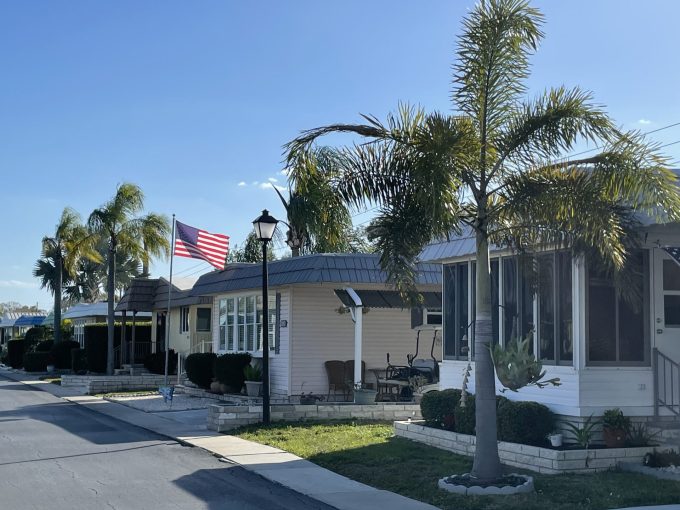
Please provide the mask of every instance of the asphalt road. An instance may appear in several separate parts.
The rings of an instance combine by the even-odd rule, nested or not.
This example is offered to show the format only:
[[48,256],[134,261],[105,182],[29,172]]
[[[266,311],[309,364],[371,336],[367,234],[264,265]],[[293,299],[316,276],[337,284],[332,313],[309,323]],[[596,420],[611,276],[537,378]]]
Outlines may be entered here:
[[239,467],[224,463],[201,449],[186,447],[150,432],[86,409],[25,385],[0,377],[0,510],[49,509],[87,510],[106,509],[131,510],[181,509],[296,510],[330,510],[327,506],[264,479]]

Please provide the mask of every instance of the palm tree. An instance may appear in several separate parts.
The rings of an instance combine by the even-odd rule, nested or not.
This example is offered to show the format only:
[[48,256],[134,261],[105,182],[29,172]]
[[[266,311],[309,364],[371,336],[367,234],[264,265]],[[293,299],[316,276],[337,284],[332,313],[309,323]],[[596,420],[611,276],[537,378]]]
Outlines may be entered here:
[[144,196],[142,190],[134,184],[125,183],[119,185],[113,198],[101,207],[93,211],[88,220],[88,225],[93,232],[108,243],[106,258],[107,266],[107,280],[106,289],[108,305],[107,372],[110,376],[113,372],[114,322],[114,305],[116,285],[116,264],[119,250],[127,254],[135,260],[148,261],[153,256],[167,256],[169,252],[169,223],[166,217],[152,213],[142,217],[137,216],[144,208]]
[[[331,183],[337,172],[339,161],[334,150],[322,147],[310,150],[293,162],[297,168],[290,171],[289,197],[287,201],[278,189],[274,188],[286,210],[289,229],[287,233],[287,244],[291,249],[293,257],[308,253],[347,252],[349,248],[347,233],[352,225],[348,208],[333,190]],[[304,172],[307,177],[303,180],[297,181],[294,176]]]
[[[472,229],[476,237],[476,304],[475,325],[476,449],[472,473],[480,479],[495,479],[501,474],[497,443],[494,368],[489,349],[492,341],[489,242],[501,242],[519,249],[544,246],[571,246],[576,256],[588,253],[613,270],[623,269],[634,236],[636,214],[645,213],[662,222],[679,219],[680,200],[673,173],[667,167],[668,161],[635,133],[621,133],[602,109],[593,103],[591,95],[579,89],[552,88],[532,100],[525,100],[525,81],[529,75],[529,58],[543,37],[541,13],[522,0],[492,0],[480,2],[464,21],[458,44],[458,61],[454,67],[453,116],[404,106],[384,123],[369,115],[364,124],[335,124],[306,131],[286,146],[296,182],[314,178],[296,163],[319,136],[340,131],[361,136],[364,142],[340,149],[342,171],[335,179],[335,189],[349,205],[377,204],[381,209],[369,232],[377,241],[383,267],[402,294],[414,293],[414,262],[425,245],[433,239],[461,231],[462,226]],[[563,159],[582,140],[597,144],[599,153],[583,159]]]
[[73,280],[77,265],[83,260],[100,261],[99,255],[93,248],[93,238],[81,221],[79,214],[70,208],[65,208],[56,227],[54,236],[43,237],[41,258],[37,262],[33,272],[34,276],[41,278],[41,288],[47,288],[54,294],[54,342],[58,343],[61,339],[61,310],[63,294],[63,285]]

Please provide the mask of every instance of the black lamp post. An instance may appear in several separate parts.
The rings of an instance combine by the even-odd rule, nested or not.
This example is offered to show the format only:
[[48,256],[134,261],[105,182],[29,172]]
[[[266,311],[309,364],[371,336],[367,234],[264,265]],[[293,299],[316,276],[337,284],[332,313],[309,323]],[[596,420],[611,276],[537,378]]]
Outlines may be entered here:
[[263,257],[262,266],[262,277],[263,335],[262,347],[263,351],[262,366],[263,392],[263,424],[268,425],[270,422],[270,391],[269,368],[269,335],[268,284],[267,261],[267,244],[273,237],[278,221],[267,212],[266,208],[260,216],[253,221],[254,230],[257,237],[262,243],[262,253]]

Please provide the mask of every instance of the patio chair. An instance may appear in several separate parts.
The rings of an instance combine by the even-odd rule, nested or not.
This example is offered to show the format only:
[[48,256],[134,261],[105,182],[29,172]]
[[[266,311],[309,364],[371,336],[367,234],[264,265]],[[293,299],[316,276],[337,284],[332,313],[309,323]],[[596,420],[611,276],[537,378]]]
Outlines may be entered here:
[[328,380],[328,390],[327,401],[330,401],[331,391],[336,392],[341,391],[343,395],[343,400],[347,400],[349,393],[348,381],[345,376],[345,362],[340,360],[329,360],[324,363]]
[[[346,360],[345,363],[345,379],[348,385],[348,389],[353,388],[354,378],[354,360]],[[363,360],[361,363],[361,380],[365,385],[366,381],[366,377],[365,373],[366,369],[366,365]]]

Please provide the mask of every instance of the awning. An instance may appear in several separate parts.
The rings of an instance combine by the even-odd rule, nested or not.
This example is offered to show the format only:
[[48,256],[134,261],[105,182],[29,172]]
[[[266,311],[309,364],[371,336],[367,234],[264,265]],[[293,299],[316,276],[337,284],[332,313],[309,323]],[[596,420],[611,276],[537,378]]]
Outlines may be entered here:
[[[392,308],[409,309],[412,307],[405,302],[397,291],[385,290],[361,290],[353,289],[361,300],[363,306],[371,308]],[[442,293],[434,292],[422,292],[423,300],[422,307],[440,309],[442,306]],[[345,289],[335,289],[335,294],[345,306],[351,307],[354,306],[354,302]]]
[[19,317],[14,324],[14,327],[37,326],[41,325],[46,316],[43,315],[39,316],[32,316],[24,315]]

